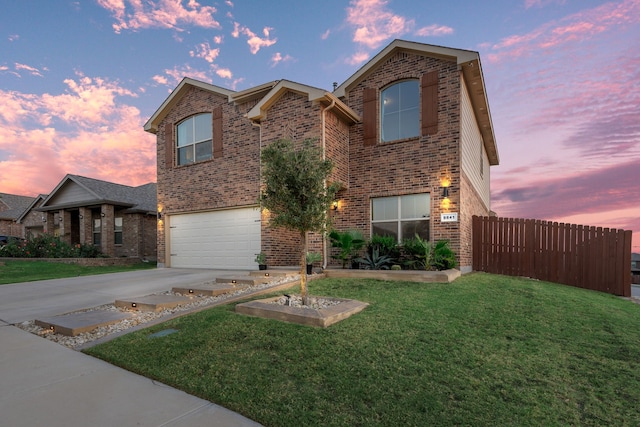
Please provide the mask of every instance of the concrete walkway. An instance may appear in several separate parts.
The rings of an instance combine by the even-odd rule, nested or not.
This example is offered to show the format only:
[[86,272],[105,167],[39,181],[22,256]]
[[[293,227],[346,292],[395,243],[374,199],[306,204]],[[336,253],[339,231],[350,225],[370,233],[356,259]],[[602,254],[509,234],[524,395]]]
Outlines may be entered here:
[[56,315],[104,304],[113,303],[116,298],[136,296],[169,290],[174,286],[200,283],[214,279],[216,275],[230,273],[210,270],[157,269],[151,270],[6,285],[0,285],[0,424],[13,427],[28,426],[70,427],[81,426],[260,426],[254,422],[222,407],[114,366],[31,334],[11,325],[39,317]]

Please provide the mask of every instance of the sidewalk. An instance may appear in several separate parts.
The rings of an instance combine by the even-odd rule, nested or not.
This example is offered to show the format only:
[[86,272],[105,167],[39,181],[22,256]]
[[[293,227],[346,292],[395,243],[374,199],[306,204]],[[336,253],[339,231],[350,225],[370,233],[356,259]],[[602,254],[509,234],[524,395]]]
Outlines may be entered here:
[[[75,286],[79,278],[72,279],[65,285],[50,280],[45,291],[41,282],[25,283],[19,291],[12,285],[0,285],[0,322],[0,425],[14,427],[71,427],[82,426],[103,427],[124,426],[259,426],[259,424],[220,406],[114,366],[100,360],[31,334],[11,325],[7,321],[15,323],[32,317],[35,313],[68,311],[71,306],[82,305],[90,300],[112,299],[112,293],[122,294],[124,278],[121,274],[83,277],[84,287]],[[163,287],[177,279],[174,272],[149,270],[148,274],[133,274],[135,284],[127,286],[127,293],[139,294],[143,289]],[[38,299],[38,292],[33,292],[29,303],[23,293],[28,290],[48,293],[61,304],[46,305],[46,299]],[[208,274],[188,274],[181,277],[183,282],[199,280]],[[104,276],[111,276],[112,286],[102,286],[110,279]],[[62,298],[66,292],[72,301]],[[93,278],[95,287],[91,286],[89,277]]]

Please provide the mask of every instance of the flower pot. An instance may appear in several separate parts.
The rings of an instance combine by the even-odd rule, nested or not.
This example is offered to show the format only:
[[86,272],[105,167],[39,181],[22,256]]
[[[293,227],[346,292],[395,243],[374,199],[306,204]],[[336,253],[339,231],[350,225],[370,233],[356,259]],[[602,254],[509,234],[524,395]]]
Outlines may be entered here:
[[267,270],[267,265],[265,264],[259,264],[259,270]]
[[307,275],[311,275],[313,272],[313,265],[311,264],[307,264],[306,267],[306,273]]

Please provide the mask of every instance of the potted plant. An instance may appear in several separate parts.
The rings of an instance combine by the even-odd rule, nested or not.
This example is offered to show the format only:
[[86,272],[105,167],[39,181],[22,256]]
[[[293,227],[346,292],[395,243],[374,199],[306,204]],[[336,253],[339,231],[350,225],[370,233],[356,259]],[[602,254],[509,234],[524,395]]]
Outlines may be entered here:
[[266,260],[266,256],[264,252],[262,252],[256,255],[256,257],[255,262],[258,263],[259,267],[259,270],[265,270],[267,269]]
[[322,257],[323,256],[319,253],[315,252],[307,252],[306,255],[306,263],[307,275],[312,274],[313,264],[315,262],[321,261]]

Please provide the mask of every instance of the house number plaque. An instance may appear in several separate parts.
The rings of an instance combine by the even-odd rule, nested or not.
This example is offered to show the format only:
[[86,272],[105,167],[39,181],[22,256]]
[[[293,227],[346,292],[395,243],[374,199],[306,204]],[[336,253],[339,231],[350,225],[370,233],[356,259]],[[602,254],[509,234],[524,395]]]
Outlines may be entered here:
[[441,222],[457,222],[458,220],[458,213],[441,213]]

